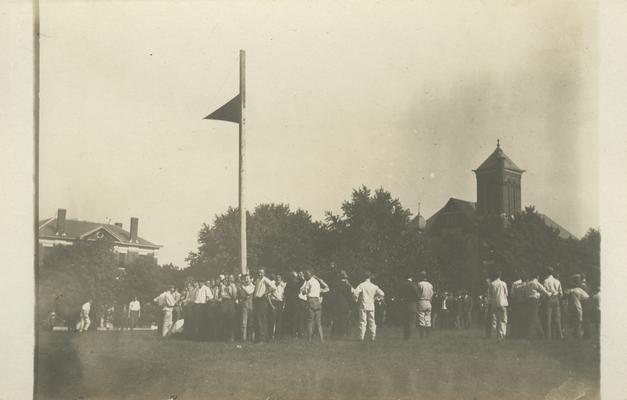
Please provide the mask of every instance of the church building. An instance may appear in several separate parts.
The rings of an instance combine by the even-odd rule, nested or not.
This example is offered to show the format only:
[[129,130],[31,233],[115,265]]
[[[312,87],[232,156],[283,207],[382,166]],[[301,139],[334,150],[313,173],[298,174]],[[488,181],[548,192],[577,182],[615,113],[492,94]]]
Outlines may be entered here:
[[[454,198],[450,198],[445,205],[426,221],[425,233],[431,242],[436,244],[448,258],[445,262],[448,269],[460,277],[459,282],[465,282],[471,288],[476,290],[487,267],[492,262],[488,257],[478,233],[479,222],[488,217],[499,217],[505,225],[509,219],[522,211],[522,198],[521,181],[525,171],[516,165],[505,153],[497,140],[497,147],[482,164],[475,169],[477,202]],[[576,239],[573,235],[546,215],[539,213],[545,224],[557,230],[560,237]]]

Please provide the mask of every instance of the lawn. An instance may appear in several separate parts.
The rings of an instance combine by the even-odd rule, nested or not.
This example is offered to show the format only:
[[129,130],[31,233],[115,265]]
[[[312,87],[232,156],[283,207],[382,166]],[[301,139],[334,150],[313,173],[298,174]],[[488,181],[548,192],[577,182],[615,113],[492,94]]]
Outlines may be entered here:
[[160,339],[152,332],[94,332],[80,335],[63,332],[41,332],[39,337],[36,382],[36,399],[167,399],[170,394],[176,394],[179,400],[196,399],[443,399],[599,399],[599,345],[593,341],[537,341],[515,340],[500,342],[482,339],[480,331],[437,331],[425,342],[416,338],[408,342],[402,340],[400,330],[393,328],[382,329],[376,343],[363,343],[353,340],[330,340],[325,343],[308,343],[295,339],[261,345],[213,342],[197,342],[175,339]]

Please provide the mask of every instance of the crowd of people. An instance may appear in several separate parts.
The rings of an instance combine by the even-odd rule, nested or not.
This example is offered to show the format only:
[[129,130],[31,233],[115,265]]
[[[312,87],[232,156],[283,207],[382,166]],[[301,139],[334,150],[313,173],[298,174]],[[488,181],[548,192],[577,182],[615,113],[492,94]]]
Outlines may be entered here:
[[172,286],[153,300],[163,309],[163,317],[159,329],[161,336],[181,334],[185,337],[196,340],[244,340],[258,342],[266,342],[289,336],[324,341],[323,318],[323,296],[333,290],[333,309],[331,317],[331,336],[349,337],[354,303],[358,304],[359,332],[361,340],[376,338],[375,304],[384,298],[384,292],[372,282],[370,272],[365,272],[361,283],[353,288],[345,272],[341,271],[332,290],[327,283],[310,270],[301,272],[291,271],[286,280],[279,274],[267,276],[264,269],[258,269],[253,280],[249,275],[222,274],[215,280],[188,280],[182,292]]
[[[325,341],[323,325],[330,327],[330,336],[344,338],[352,336],[356,325],[359,340],[375,340],[378,326],[385,324],[387,303],[385,293],[373,280],[373,274],[365,270],[354,288],[346,272],[340,271],[330,285],[311,271],[289,272],[286,279],[280,274],[266,274],[265,269],[258,269],[253,277],[245,275],[220,274],[217,279],[205,280],[188,279],[181,289],[171,286],[152,301],[162,310],[158,323],[158,334],[164,337],[178,335],[193,340],[209,341],[213,340],[266,342],[291,337]],[[600,320],[600,290],[592,291],[583,274],[572,275],[565,290],[553,268],[547,267],[541,284],[539,274],[519,275],[509,285],[502,280],[499,272],[495,270],[485,282],[485,290],[477,297],[466,289],[453,293],[446,290],[436,291],[424,271],[408,278],[397,287],[389,302],[394,305],[396,320],[403,328],[404,339],[410,339],[417,328],[420,338],[427,338],[432,329],[468,329],[481,326],[488,338],[495,334],[497,340],[521,338],[533,339],[544,338],[563,339],[570,331],[573,338],[598,337]],[[140,320],[142,307],[136,297],[126,305],[104,311],[100,326],[109,329],[109,320],[115,320],[118,329],[134,329]],[[90,325],[91,300],[82,305],[77,331],[86,331]]]
[[600,329],[600,288],[591,289],[584,274],[577,274],[570,277],[568,287],[564,289],[553,267],[547,266],[543,280],[540,284],[540,273],[529,274],[519,273],[517,278],[511,283],[509,292],[506,282],[502,282],[500,272],[494,272],[486,282],[486,292],[483,297],[485,303],[484,310],[484,325],[486,338],[490,336],[496,330],[496,338],[500,340],[505,338],[548,339],[563,339],[570,327],[571,337],[578,339],[583,338],[598,337]]

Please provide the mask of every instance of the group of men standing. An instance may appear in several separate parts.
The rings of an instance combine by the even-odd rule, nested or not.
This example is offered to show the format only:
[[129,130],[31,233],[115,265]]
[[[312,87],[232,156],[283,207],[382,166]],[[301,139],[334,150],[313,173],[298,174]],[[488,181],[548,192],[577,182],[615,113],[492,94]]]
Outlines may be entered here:
[[583,322],[587,319],[598,324],[600,312],[600,291],[591,296],[590,289],[581,275],[574,275],[571,279],[571,288],[564,290],[560,281],[555,275],[554,269],[549,266],[546,270],[546,275],[542,284],[539,280],[540,276],[537,272],[526,276],[522,274],[511,284],[511,293],[508,293],[507,284],[501,280],[500,272],[494,272],[488,281],[486,319],[485,331],[487,338],[491,336],[492,331],[496,331],[497,340],[502,340],[506,337],[534,339],[542,338],[564,339],[564,330],[562,325],[564,311],[569,313],[573,331],[573,337],[581,338],[583,334]]
[[267,277],[264,269],[258,269],[253,281],[248,274],[236,278],[232,275],[221,275],[216,281],[190,281],[181,293],[173,286],[153,300],[163,309],[163,320],[160,332],[164,336],[181,332],[188,338],[198,340],[248,340],[260,343],[286,336],[302,337],[311,342],[317,335],[320,341],[324,341],[322,322],[323,294],[333,291],[333,306],[330,310],[332,323],[331,335],[340,337],[348,336],[353,305],[357,302],[358,306],[360,340],[376,338],[375,302],[384,298],[384,292],[371,281],[371,273],[364,272],[363,281],[353,289],[344,270],[339,273],[337,283],[332,288],[309,269],[301,273],[290,272],[286,283],[280,275]]

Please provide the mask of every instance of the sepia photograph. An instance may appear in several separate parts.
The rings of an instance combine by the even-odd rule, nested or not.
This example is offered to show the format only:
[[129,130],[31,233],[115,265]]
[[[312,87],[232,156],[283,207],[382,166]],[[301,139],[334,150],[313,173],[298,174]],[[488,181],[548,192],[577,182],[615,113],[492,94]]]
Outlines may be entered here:
[[601,230],[600,45],[599,3],[582,1],[336,1],[46,1],[34,2],[35,106],[34,368],[32,393],[35,399],[258,399],[262,400],[373,399],[503,399],[592,400],[601,398]]

